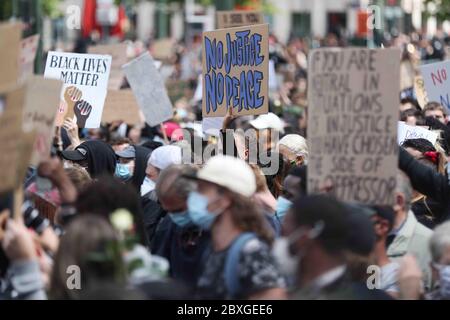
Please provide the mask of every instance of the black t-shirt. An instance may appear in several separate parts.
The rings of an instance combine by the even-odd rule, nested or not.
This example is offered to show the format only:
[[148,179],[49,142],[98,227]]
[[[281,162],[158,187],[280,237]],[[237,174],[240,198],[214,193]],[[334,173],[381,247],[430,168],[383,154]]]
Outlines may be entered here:
[[[269,246],[260,240],[255,238],[248,241],[243,247],[240,253],[238,271],[238,275],[241,291],[236,298],[244,299],[257,292],[267,289],[285,287],[285,280],[276,266],[275,261],[270,252]],[[224,250],[216,252],[212,252],[206,260],[204,270],[197,283],[197,294],[199,298],[206,299],[225,299],[230,298],[227,292],[224,273],[226,258],[231,246]]]

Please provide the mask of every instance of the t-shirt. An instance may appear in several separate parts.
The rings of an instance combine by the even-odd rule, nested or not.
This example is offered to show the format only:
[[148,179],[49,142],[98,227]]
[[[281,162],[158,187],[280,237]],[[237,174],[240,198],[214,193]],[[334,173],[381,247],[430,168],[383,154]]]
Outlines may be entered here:
[[[276,266],[275,261],[270,252],[269,246],[264,242],[256,238],[246,242],[241,251],[239,259],[238,276],[240,283],[241,292],[235,298],[244,299],[253,294],[266,289],[285,287],[285,281],[282,275]],[[224,274],[225,263],[228,252],[231,247],[231,244],[227,249],[211,253],[207,259],[204,270],[197,283],[197,294],[199,298],[206,299],[224,299],[231,298],[227,292]]]

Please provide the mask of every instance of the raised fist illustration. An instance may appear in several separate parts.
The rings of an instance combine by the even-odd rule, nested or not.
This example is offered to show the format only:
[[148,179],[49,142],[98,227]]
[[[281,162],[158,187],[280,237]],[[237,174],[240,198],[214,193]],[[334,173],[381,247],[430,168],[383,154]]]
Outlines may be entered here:
[[86,121],[90,114],[92,110],[92,105],[86,101],[82,100],[79,101],[75,103],[74,112],[77,119],[77,124],[79,128],[84,128],[86,123]]
[[82,96],[82,91],[77,88],[74,86],[70,86],[66,88],[64,94],[64,99],[67,105],[69,111],[70,110],[74,110],[75,103],[81,100]]

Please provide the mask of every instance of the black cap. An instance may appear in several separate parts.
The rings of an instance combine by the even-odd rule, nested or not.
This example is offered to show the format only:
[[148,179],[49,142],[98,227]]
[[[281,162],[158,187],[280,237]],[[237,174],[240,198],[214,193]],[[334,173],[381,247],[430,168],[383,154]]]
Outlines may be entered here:
[[63,158],[67,160],[74,161],[80,161],[85,160],[87,159],[86,154],[87,154],[87,150],[81,147],[78,147],[74,150],[65,150],[61,152]]

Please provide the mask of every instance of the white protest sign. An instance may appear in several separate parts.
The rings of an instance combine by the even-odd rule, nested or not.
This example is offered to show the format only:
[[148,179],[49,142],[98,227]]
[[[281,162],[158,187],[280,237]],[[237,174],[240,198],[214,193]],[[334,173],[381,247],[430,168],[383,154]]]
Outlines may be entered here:
[[55,124],[61,126],[65,116],[71,117],[73,113],[77,118],[77,123],[80,128],[97,128],[100,126],[103,108],[107,91],[108,82],[111,66],[111,56],[107,55],[85,54],[67,53],[50,51],[48,54],[44,76],[46,78],[62,80],[64,84],[60,96],[60,106],[57,113]]
[[203,133],[208,134],[214,136],[220,136],[220,130],[222,129],[223,121],[224,117],[206,117],[202,119],[202,129]]
[[420,70],[422,74],[425,86],[426,91],[428,96],[428,101],[433,102],[437,102],[444,106],[448,110],[450,111],[450,60],[441,62],[420,66]]
[[331,189],[331,193],[339,199],[345,201],[354,201],[369,204],[392,205],[394,201],[394,195],[398,162],[397,125],[398,119],[400,50],[395,49],[337,48],[316,49],[310,52],[308,78],[308,140],[310,151],[310,157],[308,161],[308,193],[315,193]]
[[405,140],[410,139],[416,139],[421,138],[425,139],[429,141],[434,145],[435,144],[438,137],[438,133],[428,130],[419,126],[412,126],[408,125],[404,122],[399,121],[401,122],[398,122],[398,145],[402,145]]
[[155,126],[160,124],[165,121],[170,120],[173,116],[173,111],[171,102],[169,98],[162,78],[159,72],[156,68],[153,59],[150,54],[147,52],[137,58],[126,64],[122,67],[132,90],[135,96],[139,106],[143,112],[147,123],[151,126]]

